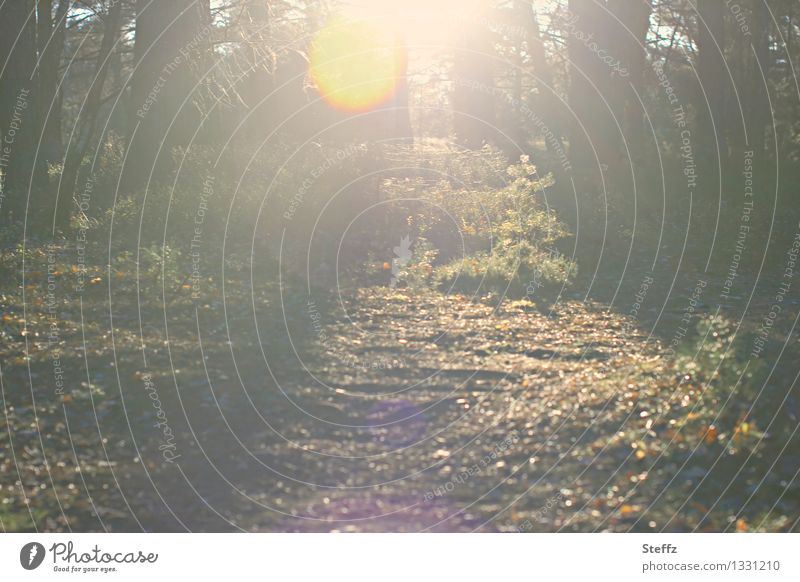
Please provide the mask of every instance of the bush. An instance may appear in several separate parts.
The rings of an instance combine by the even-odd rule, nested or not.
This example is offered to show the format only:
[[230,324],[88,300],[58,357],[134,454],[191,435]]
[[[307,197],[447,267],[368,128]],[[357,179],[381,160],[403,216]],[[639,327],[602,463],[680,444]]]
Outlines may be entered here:
[[[311,273],[315,284],[381,284],[437,287],[471,293],[499,291],[521,296],[559,291],[575,274],[575,264],[553,249],[568,233],[542,201],[545,190],[553,184],[551,176],[540,177],[526,156],[511,166],[501,153],[488,147],[478,151],[466,151],[435,141],[421,141],[414,146],[357,143],[335,147],[321,143],[310,143],[298,150],[289,147],[257,151],[230,150],[218,159],[212,148],[198,146],[174,153],[180,164],[177,175],[150,185],[143,211],[144,191],[118,196],[113,212],[100,202],[109,200],[109,176],[120,170],[116,147],[109,147],[101,163],[88,213],[75,218],[72,230],[87,229],[89,241],[106,240],[113,223],[112,249],[116,253],[142,248],[169,248],[185,271],[193,239],[200,239],[204,266],[219,261],[215,255],[225,246],[226,255],[257,263],[266,278],[275,279],[279,253],[288,278],[303,279]],[[401,240],[408,243],[398,255]]]
[[753,335],[740,328],[726,317],[708,317],[700,319],[692,336],[684,348],[679,351],[675,362],[682,374],[680,380],[685,389],[696,392],[696,400],[692,407],[691,419],[704,429],[706,441],[726,440],[727,436],[733,434],[735,438],[732,444],[754,443],[764,435],[757,428],[767,416],[764,410],[771,408],[761,391],[763,372],[763,362],[749,357],[749,350],[752,345]]
[[399,279],[413,285],[427,284],[470,293],[498,291],[520,296],[558,291],[573,278],[576,272],[575,264],[554,248],[568,234],[560,221],[542,203],[544,191],[554,183],[551,176],[540,177],[526,155],[510,166],[500,153],[487,147],[478,152],[458,151],[440,145],[427,143],[405,153],[406,175],[387,179],[382,185],[383,196],[392,201],[392,211],[398,218],[391,223],[403,225],[414,234],[413,254],[399,271]]

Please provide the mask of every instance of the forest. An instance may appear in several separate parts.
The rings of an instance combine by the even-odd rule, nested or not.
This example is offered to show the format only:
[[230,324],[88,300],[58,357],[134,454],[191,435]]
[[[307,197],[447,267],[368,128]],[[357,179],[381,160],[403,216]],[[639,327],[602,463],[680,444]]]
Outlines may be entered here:
[[795,328],[800,318],[800,214],[796,200],[800,176],[800,3],[781,0],[0,0],[0,532],[268,531],[273,532],[800,532],[800,342]]

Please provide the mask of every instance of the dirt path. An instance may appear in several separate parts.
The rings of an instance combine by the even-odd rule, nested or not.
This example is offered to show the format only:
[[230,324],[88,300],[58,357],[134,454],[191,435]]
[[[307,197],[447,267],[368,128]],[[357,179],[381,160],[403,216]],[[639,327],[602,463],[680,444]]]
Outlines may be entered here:
[[[309,310],[318,357],[300,358],[307,370],[299,380],[296,373],[282,375],[272,366],[277,382],[262,415],[275,431],[241,429],[255,458],[240,455],[240,470],[261,476],[242,489],[256,490],[261,503],[289,514],[278,520],[279,527],[302,531],[539,530],[649,527],[636,521],[645,506],[635,485],[648,479],[646,459],[653,453],[643,441],[659,427],[658,415],[665,405],[655,387],[661,364],[657,354],[636,337],[621,318],[575,304],[561,305],[551,314],[542,314],[526,302],[510,303],[499,309],[461,297],[371,288],[356,294],[331,313],[312,305]],[[272,527],[276,515],[266,508],[239,524],[248,528]],[[220,453],[230,445],[217,441]]]
[[[309,303],[295,292],[256,315],[240,297],[236,307],[177,305],[168,314],[168,337],[157,331],[163,313],[142,311],[144,342],[140,339],[136,295],[115,294],[113,339],[106,333],[107,306],[85,302],[84,325],[90,338],[106,338],[83,347],[79,320],[62,325],[64,374],[72,382],[70,392],[54,400],[50,384],[52,361],[47,349],[29,352],[37,409],[24,395],[27,378],[26,360],[6,358],[3,370],[7,424],[14,443],[0,454],[10,511],[3,514],[7,529],[30,529],[23,489],[40,529],[331,531],[550,531],[723,529],[730,521],[731,510],[715,502],[738,466],[729,448],[708,437],[708,420],[693,410],[701,395],[695,381],[679,381],[675,367],[657,343],[647,342],[630,321],[596,306],[561,301],[548,313],[525,301],[505,302],[498,308],[460,296],[375,287],[348,294],[334,305]],[[738,485],[725,491],[728,500],[744,501],[749,491]],[[163,448],[174,443],[175,462],[165,460]],[[706,479],[711,465],[723,476]],[[36,329],[35,316],[29,312],[29,329]],[[62,510],[70,521],[57,519]]]

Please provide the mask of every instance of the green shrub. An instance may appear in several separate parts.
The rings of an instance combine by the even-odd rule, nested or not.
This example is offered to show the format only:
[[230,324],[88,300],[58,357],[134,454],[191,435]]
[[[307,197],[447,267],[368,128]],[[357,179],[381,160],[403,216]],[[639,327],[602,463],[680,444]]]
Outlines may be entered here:
[[751,438],[753,443],[764,435],[756,428],[763,425],[763,408],[770,408],[764,397],[759,397],[763,376],[763,365],[761,361],[749,357],[753,335],[722,316],[712,317],[701,318],[689,340],[677,355],[676,361],[684,388],[696,392],[696,399],[692,405],[691,419],[701,428],[707,442],[719,441],[726,442],[732,434],[735,438],[731,444],[746,444]]
[[[412,285],[433,284],[441,288],[473,293],[504,291],[512,295],[546,294],[560,289],[575,276],[575,263],[553,248],[567,235],[564,225],[543,205],[544,190],[553,184],[552,176],[540,177],[526,155],[510,166],[500,153],[487,147],[477,152],[455,150],[441,145],[426,143],[405,154],[406,174],[385,180],[382,186],[383,197],[393,201],[392,211],[397,217],[392,222],[413,231],[415,241],[413,256],[400,271],[400,279]],[[393,236],[402,236],[399,230]]]

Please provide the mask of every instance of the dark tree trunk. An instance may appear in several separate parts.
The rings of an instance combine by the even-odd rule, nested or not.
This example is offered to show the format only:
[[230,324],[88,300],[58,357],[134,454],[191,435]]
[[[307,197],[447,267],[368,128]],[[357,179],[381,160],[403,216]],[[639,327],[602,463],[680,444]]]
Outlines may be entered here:
[[307,115],[293,115],[306,103],[305,76],[308,65],[304,55],[298,50],[286,50],[279,53],[271,49],[277,44],[273,38],[272,22],[275,16],[271,3],[260,0],[249,0],[242,17],[245,37],[241,54],[246,63],[242,67],[245,71],[245,78],[237,87],[237,97],[244,103],[237,113],[248,118],[241,131],[248,139],[259,142],[275,131],[301,141],[314,134]]
[[698,14],[697,43],[698,47],[697,70],[700,85],[699,114],[699,136],[697,142],[700,146],[700,155],[704,157],[716,157],[718,147],[721,157],[727,157],[727,150],[725,104],[725,89],[729,86],[723,53],[725,45],[724,30],[724,0],[705,0],[697,2]]
[[602,165],[615,165],[620,155],[620,135],[608,106],[613,103],[612,76],[616,72],[600,58],[600,50],[612,52],[609,34],[619,26],[612,28],[613,24],[601,1],[569,0],[569,21],[565,24],[570,63],[570,77],[569,100],[575,117],[570,134],[570,151],[576,175],[587,183],[598,184]]
[[197,79],[198,63],[205,62],[204,53],[208,50],[210,29],[204,22],[204,5],[193,0],[137,0],[135,47],[135,68],[131,81],[130,107],[131,111],[129,141],[124,183],[129,190],[142,189],[152,177],[155,181],[165,176],[171,168],[171,152],[174,147],[187,145],[189,138],[194,134],[201,119],[193,93]]
[[770,35],[772,28],[772,21],[769,9],[763,0],[751,0],[752,18],[752,47],[745,46],[747,62],[751,63],[749,69],[749,79],[744,85],[748,91],[745,113],[749,115],[748,137],[751,149],[758,153],[764,152],[766,143],[765,136],[765,128],[770,121],[770,105],[768,93],[768,87],[765,83],[765,79],[769,79],[772,64],[769,47]]
[[55,15],[53,15],[53,0],[38,0],[37,5],[37,42],[39,54],[38,74],[39,90],[37,102],[39,119],[41,124],[41,140],[37,155],[41,163],[46,164],[61,161],[63,149],[61,128],[62,100],[62,92],[59,87],[60,83],[59,72],[64,50],[67,15],[70,4],[69,0],[60,0]]
[[0,7],[0,211],[5,218],[22,219],[27,205],[27,199],[34,173],[34,166],[37,122],[36,87],[36,14],[33,0],[4,1]]
[[615,113],[622,127],[628,151],[634,160],[640,159],[645,154],[644,147],[645,130],[644,123],[644,112],[637,96],[644,99],[643,93],[646,62],[646,45],[650,17],[652,13],[652,5],[650,0],[608,0],[609,10],[621,21],[615,26],[614,43],[615,58],[619,59],[625,70],[613,76],[614,88],[613,92]]
[[109,13],[105,17],[103,35],[95,66],[95,72],[86,98],[76,123],[75,139],[69,145],[66,155],[60,184],[56,220],[62,226],[67,224],[71,212],[75,210],[73,196],[81,164],[92,143],[100,112],[105,84],[111,64],[112,52],[119,36],[121,20],[122,2],[116,2],[111,5]]
[[[560,103],[555,91],[552,69],[548,61],[535,10],[530,6],[526,6],[526,17],[522,19],[527,31],[526,45],[535,80],[540,89],[536,101],[545,125],[552,133],[552,137],[548,139],[547,135],[543,136],[549,153],[555,156],[561,155],[564,150],[563,140],[564,136],[561,120],[562,111],[566,110]],[[562,163],[558,168],[564,168]]]
[[408,78],[408,47],[405,39],[402,35],[398,35],[396,42],[396,58],[401,60],[398,73],[398,77],[392,104],[392,120],[391,137],[397,139],[405,141],[409,141],[413,140],[413,133],[410,116]]
[[494,99],[494,78],[493,49],[490,30],[485,26],[478,25],[465,27],[459,44],[456,48],[454,67],[454,90],[453,94],[454,130],[458,141],[467,148],[478,149],[494,138],[492,130],[495,122]]

